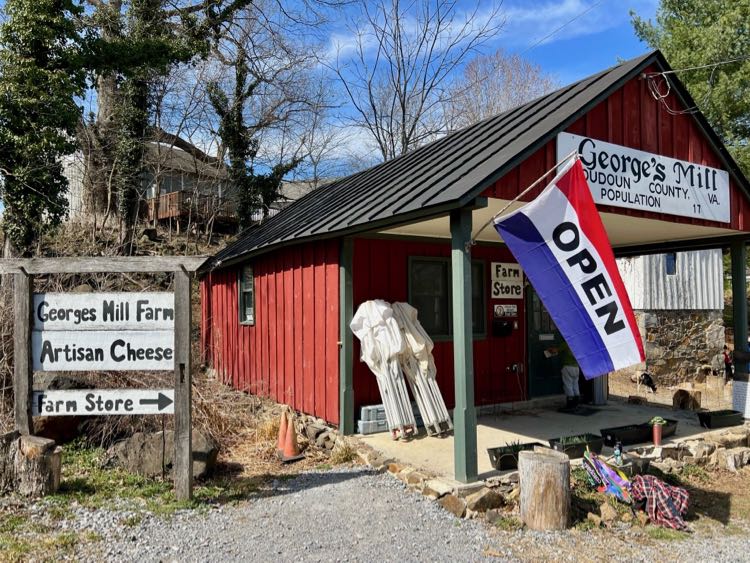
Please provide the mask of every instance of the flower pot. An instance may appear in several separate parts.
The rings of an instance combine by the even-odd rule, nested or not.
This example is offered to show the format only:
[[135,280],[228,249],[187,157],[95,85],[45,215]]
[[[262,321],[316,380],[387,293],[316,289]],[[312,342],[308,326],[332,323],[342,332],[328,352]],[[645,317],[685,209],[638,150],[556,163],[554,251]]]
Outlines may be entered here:
[[719,410],[715,411],[706,411],[698,412],[697,415],[701,426],[709,428],[715,428],[742,425],[743,423],[743,415],[740,411],[730,410]]
[[649,424],[634,424],[616,427],[601,429],[600,432],[604,439],[604,445],[612,447],[619,441],[624,445],[629,445],[643,443],[647,443],[651,437],[651,429]]
[[538,442],[510,445],[493,448],[488,448],[487,451],[493,467],[498,470],[505,470],[516,469],[518,464],[518,455],[520,451],[527,450],[533,450],[535,446],[545,447],[544,445]]
[[652,430],[653,444],[656,446],[661,446],[662,440],[662,432],[663,428],[661,424],[652,424]]
[[[604,443],[603,437],[587,433],[585,434],[549,439],[550,447],[555,450],[567,454],[571,459],[582,458],[587,449],[597,454],[600,454]],[[575,444],[569,439],[576,438]]]

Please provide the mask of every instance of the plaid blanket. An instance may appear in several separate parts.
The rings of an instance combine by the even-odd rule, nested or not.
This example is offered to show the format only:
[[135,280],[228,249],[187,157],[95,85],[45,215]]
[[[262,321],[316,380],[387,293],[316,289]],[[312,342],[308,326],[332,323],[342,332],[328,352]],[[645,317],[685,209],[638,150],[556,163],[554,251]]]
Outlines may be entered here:
[[669,485],[654,476],[648,475],[643,476],[639,475],[633,478],[631,484],[631,495],[637,501],[646,501],[646,512],[652,522],[659,525],[673,529],[682,530],[689,529],[684,519],[688,509],[689,494],[685,489]]

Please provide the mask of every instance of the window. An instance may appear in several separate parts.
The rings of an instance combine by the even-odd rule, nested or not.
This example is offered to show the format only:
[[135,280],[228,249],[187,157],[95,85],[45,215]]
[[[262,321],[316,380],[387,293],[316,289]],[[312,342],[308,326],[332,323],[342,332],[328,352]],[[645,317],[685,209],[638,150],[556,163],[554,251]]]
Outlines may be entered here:
[[239,306],[240,322],[243,324],[254,325],[254,285],[253,270],[251,266],[244,266],[241,270],[239,284]]
[[665,259],[666,275],[676,275],[676,257],[677,259],[676,253],[669,253],[665,255]]
[[[451,298],[451,275],[450,260],[446,258],[411,258],[409,264],[409,303],[418,310],[418,319],[427,332],[431,337],[444,338],[452,335]],[[480,262],[472,262],[472,291],[473,331],[475,335],[485,334],[486,327],[484,264]]]

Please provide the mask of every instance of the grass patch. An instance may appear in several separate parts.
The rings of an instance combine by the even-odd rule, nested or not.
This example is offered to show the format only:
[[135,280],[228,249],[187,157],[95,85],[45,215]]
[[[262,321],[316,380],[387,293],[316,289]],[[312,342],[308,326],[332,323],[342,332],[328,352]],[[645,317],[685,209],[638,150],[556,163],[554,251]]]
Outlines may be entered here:
[[648,526],[646,529],[646,533],[651,539],[663,541],[680,541],[688,538],[689,534],[685,532],[656,526]]
[[493,522],[494,526],[500,530],[510,532],[519,530],[523,529],[524,525],[522,521],[518,518],[513,516],[501,515]]
[[685,464],[682,469],[681,476],[688,479],[692,481],[696,481],[702,483],[708,483],[711,479],[708,473],[704,468],[694,464]]

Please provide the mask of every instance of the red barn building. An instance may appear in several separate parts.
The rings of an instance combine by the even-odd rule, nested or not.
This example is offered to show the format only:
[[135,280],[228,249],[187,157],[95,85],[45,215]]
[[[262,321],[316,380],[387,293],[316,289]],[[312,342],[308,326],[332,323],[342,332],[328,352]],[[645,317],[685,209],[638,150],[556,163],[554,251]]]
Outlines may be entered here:
[[[454,408],[456,478],[466,480],[476,479],[476,406],[518,401],[560,392],[559,368],[542,351],[560,341],[556,329],[531,287],[524,283],[511,254],[492,228],[479,229],[574,148],[580,151],[598,208],[617,256],[691,249],[732,247],[733,266],[744,275],[745,242],[750,235],[750,185],[658,50],[614,67],[384,163],[314,191],[263,224],[245,232],[207,263],[201,281],[203,352],[219,376],[234,387],[270,397],[335,424],[345,433],[353,433],[355,407],[381,402],[374,377],[358,358],[358,344],[348,327],[354,309],[364,300],[408,301],[419,310],[420,320],[434,338],[438,382],[449,408]],[[746,319],[744,282],[735,285],[735,318]],[[533,199],[545,185],[544,181],[510,206],[511,210]],[[735,342],[747,342],[746,322],[736,322]],[[656,175],[658,157],[667,157],[669,165]]]

